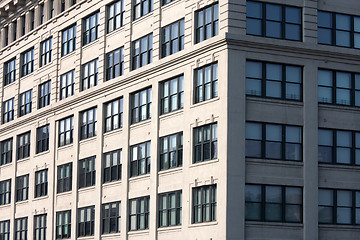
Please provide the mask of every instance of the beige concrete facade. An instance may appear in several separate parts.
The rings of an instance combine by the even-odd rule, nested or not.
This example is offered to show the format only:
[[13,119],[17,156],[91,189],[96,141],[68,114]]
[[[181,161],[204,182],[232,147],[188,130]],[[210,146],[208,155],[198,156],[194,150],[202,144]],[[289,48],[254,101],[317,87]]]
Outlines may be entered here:
[[[313,240],[358,239],[360,226],[318,225],[318,188],[330,188],[359,190],[360,166],[342,166],[318,164],[318,128],[327,128],[360,131],[359,108],[318,104],[317,78],[318,68],[334,69],[339,71],[360,72],[360,50],[317,44],[317,10],[356,15],[360,13],[360,4],[358,0],[341,1],[337,0],[268,0],[260,2],[284,4],[302,8],[302,41],[291,41],[246,35],[246,0],[219,0],[219,35],[195,44],[195,12],[218,1],[212,0],[175,0],[163,6],[159,0],[153,0],[153,11],[133,21],[133,1],[125,0],[125,21],[123,26],[108,34],[106,30],[107,6],[114,0],[78,0],[73,6],[70,0],[65,0],[65,11],[61,12],[61,0],[55,0],[54,17],[50,19],[49,1],[27,1],[5,0],[0,2],[1,31],[0,76],[4,76],[4,63],[16,57],[16,80],[5,87],[1,77],[0,112],[4,112],[2,103],[14,97],[14,120],[0,125],[0,142],[13,137],[13,151],[11,163],[0,166],[0,182],[11,178],[11,203],[0,206],[0,221],[10,220],[10,239],[14,239],[14,219],[28,217],[27,239],[33,239],[34,215],[47,213],[47,228],[46,239],[56,239],[56,212],[71,210],[71,239],[77,239],[78,208],[95,205],[95,227],[94,236],[82,237],[78,239],[98,239],[143,240],[154,239],[219,240],[262,239],[291,240],[296,239]],[[298,186],[303,188],[303,223],[245,222],[245,183]],[[245,121],[252,121],[303,126],[303,162],[292,162],[245,158]],[[297,102],[250,97],[245,94],[246,60],[254,60],[303,66],[303,101]],[[193,187],[217,184],[217,204],[216,221],[193,224]],[[193,163],[194,147],[194,128],[217,122],[218,134],[217,158],[199,163]],[[158,194],[182,189],[182,220],[179,226],[158,228]],[[159,138],[183,131],[183,163],[181,167],[159,172]],[[194,104],[194,88],[195,69],[218,62],[218,97]],[[160,115],[160,82],[182,74],[184,78],[184,108],[167,114]],[[184,50],[161,59],[161,28],[183,18],[185,19]],[[151,164],[150,173],[136,177],[129,177],[130,146],[151,140]],[[149,230],[129,231],[129,199],[150,196]],[[131,94],[147,87],[152,87],[151,119],[131,124]],[[101,235],[101,204],[121,201],[121,233]],[[132,41],[153,33],[153,55],[151,63],[132,71]],[[102,184],[103,153],[122,148],[122,180]],[[104,103],[123,97],[123,127],[104,134]],[[105,54],[124,46],[124,74],[105,82],[106,63]],[[80,160],[95,155],[96,185],[78,190],[78,165]],[[97,136],[80,141],[80,112],[97,106]],[[98,58],[98,85],[81,92],[81,65]],[[83,46],[82,42],[84,18],[99,10],[99,34],[96,40]],[[57,194],[57,166],[72,162],[72,191]],[[74,115],[73,143],[59,148],[59,120]],[[61,31],[76,23],[76,50],[61,57]],[[75,69],[75,94],[60,101],[60,76]],[[48,196],[34,198],[35,172],[43,169],[48,169]],[[15,203],[15,178],[29,173],[29,200]],[[17,135],[31,131],[30,157],[16,161]],[[49,150],[36,155],[36,129],[46,124],[50,126]],[[34,46],[34,72],[20,78],[21,54]],[[32,112],[19,118],[19,95],[32,88]],[[52,62],[40,67],[40,43],[52,36]],[[39,85],[51,79],[50,105],[38,109]],[[13,29],[11,25],[14,19],[18,19],[17,39],[13,42]],[[39,5],[44,2],[44,21],[41,25]],[[9,24],[9,39],[6,47],[4,27]],[[20,17],[25,14],[25,35],[21,36],[22,21]],[[34,29],[31,29],[31,12],[34,8]]]

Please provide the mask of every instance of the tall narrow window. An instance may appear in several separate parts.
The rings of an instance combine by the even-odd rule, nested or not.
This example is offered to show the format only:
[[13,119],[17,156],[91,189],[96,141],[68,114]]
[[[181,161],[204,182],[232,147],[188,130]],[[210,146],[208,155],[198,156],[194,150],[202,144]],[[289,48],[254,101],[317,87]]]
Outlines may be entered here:
[[163,114],[181,109],[184,107],[184,76],[179,76],[165,81],[160,83],[161,99],[161,114]]
[[162,137],[160,140],[160,170],[164,170],[172,168],[174,168],[182,166],[183,158],[183,132],[175,134],[168,136]]
[[30,19],[30,31],[33,30],[34,30],[35,26],[35,10],[33,9],[29,11]]
[[45,65],[51,62],[52,58],[52,38],[50,38],[40,43],[40,67]]
[[5,45],[6,47],[9,43],[9,26],[5,26],[4,28],[5,40]]
[[11,202],[11,179],[7,179],[9,180],[0,181],[0,205],[4,205],[12,203]]
[[135,199],[133,199],[129,200],[129,219],[130,223],[129,224],[129,231],[141,230],[148,229],[149,227],[149,211],[150,197],[148,196],[144,196],[146,197],[142,197]]
[[44,22],[45,17],[44,12],[44,3],[40,3],[42,4],[39,4],[39,11],[40,19],[39,17],[40,21],[40,25],[42,25]]
[[197,103],[205,101],[210,99],[215,98],[218,96],[218,64],[216,63],[212,63],[212,64],[199,68],[195,70],[195,97],[194,102]]
[[216,188],[217,188],[216,184],[214,185],[210,185],[193,188],[193,223],[197,223],[206,222],[216,221],[217,209],[217,199]]
[[82,66],[82,83],[81,88],[82,86],[82,91],[90,88],[97,85],[98,81],[98,59],[95,59],[87,63]]
[[14,239],[17,240],[26,240],[28,239],[27,234],[28,236],[28,217],[23,217],[25,218],[19,218],[15,219],[15,224]]
[[5,86],[15,81],[16,77],[16,58],[14,58],[10,60],[6,62],[5,61],[4,68],[4,86]]
[[15,41],[17,38],[17,29],[18,25],[17,24],[17,20],[16,20],[12,23],[13,27],[13,37],[12,41]]
[[29,174],[21,176],[17,177],[16,178],[16,184],[15,186],[16,190],[16,202],[28,200],[29,190]]
[[50,19],[54,17],[55,12],[55,8],[54,3],[55,0],[50,0],[49,3],[49,8],[50,12],[49,17]]
[[69,27],[62,31],[62,40],[61,44],[62,53],[61,51],[62,56],[64,56],[72,52],[76,49],[76,25],[73,25]]
[[24,36],[26,33],[26,17],[27,16],[23,15],[21,17],[21,36]]
[[73,116],[69,116],[71,117],[68,117],[59,121],[59,130],[58,141],[59,147],[67,145],[72,143],[73,141],[73,133],[74,125]]
[[64,12],[65,10],[65,0],[61,0],[61,12]]
[[39,109],[44,107],[50,104],[51,96],[51,81],[48,81],[39,85],[39,95],[38,99],[39,99],[38,107]]
[[131,94],[131,124],[146,120],[151,118],[151,114],[152,96],[152,87],[145,89]]
[[130,177],[133,177],[150,173],[150,169],[151,157],[150,153],[151,149],[151,142],[149,141],[147,142],[135,145],[130,147],[130,156],[131,154],[130,161]]
[[103,161],[103,183],[104,183],[121,180],[122,174],[122,150],[120,149],[118,150],[113,151],[105,153],[104,152]]
[[47,221],[47,214],[42,214],[40,215],[35,215],[34,218],[34,234],[33,239],[36,240],[40,239],[42,240],[46,240]]
[[95,211],[95,206],[88,206],[90,207],[86,207],[78,209],[78,237],[88,236],[92,236],[94,235],[94,231]]
[[48,195],[48,169],[43,169],[45,170],[42,170],[35,172],[35,198],[44,196]]
[[0,221],[0,239],[5,240],[10,240],[10,220],[3,220],[5,221]]
[[217,157],[217,152],[218,154],[217,145],[217,123],[212,123],[214,124],[208,124],[200,127],[194,128],[194,163],[205,161],[218,158]]
[[184,49],[184,19],[175,22],[169,25],[162,28],[162,57],[165,57],[175,53]]
[[123,75],[124,69],[124,47],[119,48],[107,54],[106,55],[106,80],[109,80],[117,77]]
[[73,95],[74,95],[75,91],[74,89],[75,83],[75,70],[73,70],[61,75],[60,88],[60,100],[64,99]]
[[34,70],[34,48],[30,49],[25,52],[21,53],[21,58],[20,56],[21,64],[21,77],[23,77],[33,72]]
[[71,211],[69,210],[65,211],[57,212],[56,215],[56,239],[67,239],[71,237]]
[[18,160],[29,157],[30,155],[30,131],[23,134],[18,135],[17,138],[17,158]]
[[78,169],[79,173],[78,178],[79,176],[78,184],[79,182],[79,189],[87,187],[94,186],[95,184],[96,173],[95,164],[95,156],[80,160],[79,161],[79,165]]
[[87,110],[80,113],[80,140],[86,139],[97,135],[97,107]]
[[217,3],[195,12],[196,26],[195,34],[196,36],[195,42],[198,43],[208,39],[217,35],[218,35],[219,29],[219,4]]
[[19,108],[19,115],[20,117],[25,115],[31,113],[32,109],[32,90],[29,90],[25,92],[20,94],[19,101],[20,101]]
[[102,204],[102,234],[116,233],[120,232],[121,216],[121,203],[119,202],[114,202],[110,203]]
[[14,120],[14,98],[12,98],[8,100],[3,102],[3,107],[2,122],[3,124],[8,122]]
[[120,0],[108,5],[107,10],[108,10],[107,25],[107,33],[109,33],[123,26],[125,21],[125,0]]
[[105,109],[105,132],[108,132],[117,129],[121,128],[123,124],[123,98],[120,98],[107,103],[106,102],[104,107]]
[[11,139],[8,139],[1,141],[1,161],[0,166],[3,165],[7,164],[12,162],[13,138],[9,138]]
[[61,193],[71,191],[72,189],[72,163],[66,163],[68,164],[64,164],[57,167],[57,193]]
[[99,30],[99,12],[98,12],[86,17],[83,21],[83,45],[85,45],[94,41],[98,38]]
[[40,153],[49,150],[49,124],[46,125],[38,128],[37,127],[36,144],[36,153]]
[[133,0],[134,2],[134,6],[133,8],[134,10],[133,17],[134,15],[133,20],[135,20],[149,13],[153,10],[153,0]]
[[132,55],[132,69],[134,70],[138,68],[142,67],[152,62],[153,48],[153,35],[152,33],[150,34],[132,42],[132,50],[133,48]]
[[182,192],[181,190],[179,191],[171,192],[167,193],[159,194],[159,227],[164,227],[181,225],[182,219]]

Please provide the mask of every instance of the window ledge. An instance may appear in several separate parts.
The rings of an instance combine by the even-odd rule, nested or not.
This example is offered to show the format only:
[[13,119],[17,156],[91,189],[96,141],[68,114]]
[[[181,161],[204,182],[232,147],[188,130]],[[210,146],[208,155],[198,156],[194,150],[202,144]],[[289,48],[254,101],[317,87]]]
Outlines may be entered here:
[[148,173],[143,175],[132,177],[130,177],[128,181],[129,181],[129,183],[133,182],[142,181],[140,180],[150,179],[150,173]]
[[334,110],[347,111],[345,112],[351,111],[355,113],[359,113],[359,107],[344,105],[340,105],[328,103],[318,103],[319,109]]
[[272,103],[281,105],[286,104],[288,107],[288,105],[299,106],[303,106],[303,102],[302,100],[298,101],[294,100],[286,100],[282,99],[268,98],[253,96],[246,96],[246,100],[252,102],[260,102],[264,103],[264,102],[268,103]]
[[25,161],[30,160],[30,157],[26,157],[26,158],[19,159],[18,158],[17,163]]
[[110,187],[116,185],[121,185],[122,181],[123,180],[117,180],[115,181],[114,181],[103,183],[103,188]]
[[180,225],[176,225],[176,226],[160,227],[158,227],[157,231],[160,232],[169,232],[176,231],[180,231],[182,230],[182,226]]
[[86,192],[90,192],[95,190],[95,185],[93,186],[85,187],[78,189],[78,192],[81,193]]
[[160,121],[161,120],[174,117],[179,115],[183,115],[184,111],[182,107],[181,109],[175,110],[171,112],[166,113],[159,116]]
[[97,135],[94,135],[94,136],[83,139],[79,141],[80,146],[82,144],[87,144],[85,143],[96,141],[96,139]]
[[326,229],[336,230],[340,229],[345,230],[360,230],[360,226],[358,225],[343,225],[327,224],[319,224],[319,228]]
[[119,232],[117,233],[105,233],[101,234],[102,239],[110,238],[117,237],[119,239],[121,235],[121,233]]
[[144,125],[150,125],[151,123],[151,119],[152,118],[148,119],[135,123],[131,124],[130,126],[130,130],[140,127]]
[[246,160],[246,162],[248,162],[260,164],[265,164],[278,165],[282,165],[299,166],[303,166],[303,162],[302,161],[298,161],[282,160],[269,160],[253,158],[245,158]]
[[3,87],[4,91],[8,88],[9,88],[16,84],[16,80],[15,78],[14,82],[8,84],[4,86]]
[[77,237],[77,239],[81,240],[94,239],[94,236],[84,236],[80,237]]
[[38,153],[36,153],[34,157],[37,157],[48,154],[49,152],[50,154],[50,150],[48,150]]
[[23,200],[21,201],[15,202],[15,205],[19,206],[28,204],[29,202],[28,198],[27,200]]
[[171,175],[177,173],[182,173],[183,169],[183,167],[182,166],[178,166],[180,167],[172,168],[168,169],[159,171],[158,174],[160,176]]
[[59,152],[61,150],[62,151],[67,149],[73,147],[73,143],[71,143],[58,147]]
[[61,56],[61,48],[59,52],[59,53],[61,57],[58,59],[62,61],[69,60],[67,59],[75,56],[73,55],[76,55],[77,48],[75,49],[71,52],[63,56]]
[[54,60],[53,58],[52,61],[49,62],[44,65],[43,64],[40,68],[40,65],[37,69],[37,71],[44,71],[48,68],[51,68],[55,61]]
[[34,197],[33,201],[38,201],[46,199],[50,198],[49,197],[49,195],[45,195],[47,196],[35,197],[37,198]]
[[192,163],[189,167],[191,168],[205,165],[212,164],[218,162],[219,162],[219,158],[215,158],[217,159],[207,160],[202,162]]
[[3,208],[11,207],[11,203],[6,204],[0,205],[0,209]]
[[[132,20],[133,27],[135,25],[136,25],[140,24],[145,21],[152,17],[153,15],[154,10],[150,12],[145,15],[142,16],[134,20]],[[147,35],[146,33],[145,35]]]
[[[122,24],[124,25],[108,33],[106,33],[106,37],[112,37],[114,35],[119,34],[124,31],[125,31],[125,25],[127,24]],[[114,50],[117,49],[116,47]],[[107,31],[107,29],[104,30]]]
[[197,223],[193,223],[187,227],[189,227],[189,228],[204,227],[218,225],[218,222],[217,221],[214,221],[210,222]]
[[56,193],[56,197],[60,197],[69,195],[70,197],[72,192],[71,190],[69,191],[58,193]]
[[107,132],[104,132],[103,136],[106,137],[112,136],[123,132],[123,127],[120,127],[122,128],[118,128]]
[[190,105],[190,109],[193,108],[195,108],[203,105],[212,103],[221,99],[220,98],[218,95],[218,97],[207,100],[197,103]]
[[303,227],[303,223],[294,223],[276,222],[268,222],[250,221],[245,221],[245,225],[248,226],[258,226],[265,227],[263,226],[274,227],[282,227],[297,228],[301,228]]
[[[87,50],[85,49],[90,48],[94,45],[98,44],[99,42],[99,36],[98,38],[91,42],[86,44],[87,45],[82,45],[82,44],[81,42],[82,50]],[[95,59],[97,58],[92,58]]]
[[327,169],[346,170],[358,170],[356,171],[360,170],[360,166],[354,165],[339,164],[325,163],[318,163],[319,168]]
[[167,10],[169,8],[173,7],[173,5],[177,5],[182,2],[184,1],[179,0],[175,0],[171,2],[164,5],[162,5],[162,10]]
[[149,234],[149,230],[147,229],[143,230],[129,230],[128,233],[129,237],[131,235],[147,235]]
[[0,169],[4,169],[9,168],[12,166],[12,162],[8,162],[10,163],[5,163],[7,164],[0,165]]

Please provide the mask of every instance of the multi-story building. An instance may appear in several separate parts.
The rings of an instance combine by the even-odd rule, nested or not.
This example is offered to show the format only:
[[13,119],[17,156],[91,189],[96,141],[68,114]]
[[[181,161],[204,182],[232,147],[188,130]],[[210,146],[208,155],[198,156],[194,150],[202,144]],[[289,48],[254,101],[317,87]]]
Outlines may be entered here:
[[81,0],[1,0],[0,5],[0,102],[1,123],[0,128],[0,239],[110,239],[149,240],[184,239],[188,240],[293,239],[317,240],[358,239],[360,228],[360,113],[360,2],[356,0],[208,0],[105,0],[101,1]]

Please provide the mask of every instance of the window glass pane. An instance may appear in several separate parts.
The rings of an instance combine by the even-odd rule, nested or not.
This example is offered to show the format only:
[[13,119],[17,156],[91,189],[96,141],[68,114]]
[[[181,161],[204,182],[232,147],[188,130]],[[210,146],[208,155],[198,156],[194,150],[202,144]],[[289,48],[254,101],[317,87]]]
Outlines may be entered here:
[[285,7],[285,10],[286,22],[291,23],[295,23],[300,24],[301,22],[301,9],[294,7]]
[[319,70],[318,73],[318,81],[319,85],[327,86],[331,86],[333,85],[332,80],[332,71],[324,70]]
[[276,125],[268,124],[266,126],[266,140],[271,141],[281,141],[282,137],[282,127],[280,125]]
[[280,22],[276,22],[266,21],[266,36],[268,37],[281,38],[281,24]]
[[341,190],[337,191],[337,205],[340,206],[344,206],[351,207],[352,205],[352,192],[350,191],[339,191]]
[[282,65],[278,64],[272,64],[268,63],[267,65],[266,63],[266,79],[273,80],[277,80],[281,81],[282,77]]
[[260,35],[262,35],[262,24],[261,20],[255,19],[247,19],[246,22],[246,30],[247,34]]
[[332,44],[332,31],[329,29],[320,29],[322,28],[318,29],[318,43],[327,44]]
[[262,125],[258,123],[246,123],[246,139],[252,139],[261,140],[262,138]]
[[246,76],[248,77],[261,79],[262,77],[262,64],[261,62],[247,61],[246,64]]
[[331,28],[332,26],[332,14],[327,12],[318,11],[318,26],[320,27],[324,27]]
[[333,146],[333,132],[331,130],[319,129],[318,134],[318,139],[319,145],[332,146]]
[[336,14],[336,29],[346,30],[350,31],[351,27],[351,17],[350,15]]
[[302,192],[301,188],[287,187],[286,188],[286,203],[289,204],[302,204]]
[[337,146],[351,147],[352,143],[352,136],[351,132],[345,131],[337,131]]
[[[259,185],[246,185],[245,188],[245,201],[260,202],[261,202],[261,186]],[[360,203],[360,200],[359,201]]]
[[323,189],[319,189],[318,195],[319,199],[319,205],[332,206],[333,204],[333,190]]
[[262,18],[262,3],[257,2],[247,1],[246,4],[246,13],[248,17],[261,18]]
[[266,4],[266,19],[268,20],[281,21],[282,17],[282,7],[280,5]]
[[340,31],[336,31],[336,45],[340,46],[349,47],[350,47],[350,39],[351,37],[350,32]]
[[266,194],[265,198],[267,203],[281,203],[282,199],[282,194],[281,187],[273,186],[266,186]]
[[293,66],[286,66],[286,81],[289,82],[297,83],[301,83],[302,73],[302,69],[301,67]]

